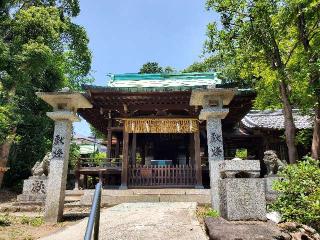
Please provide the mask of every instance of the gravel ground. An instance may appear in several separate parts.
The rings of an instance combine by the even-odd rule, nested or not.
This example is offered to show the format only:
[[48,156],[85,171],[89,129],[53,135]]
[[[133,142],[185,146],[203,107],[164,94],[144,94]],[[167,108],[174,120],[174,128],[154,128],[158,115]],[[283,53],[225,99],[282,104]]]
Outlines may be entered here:
[[[160,240],[169,239],[173,240],[177,239],[192,240],[206,240],[207,237],[196,217],[196,203],[191,203],[181,202],[177,203],[171,202],[170,203],[162,202],[160,203],[126,203],[107,209],[102,210],[101,214],[99,239],[104,240],[106,239],[111,240],[142,240],[147,239]],[[47,240],[51,240],[60,239],[69,240],[83,239],[85,229],[87,222],[87,217],[85,219],[74,225],[66,228],[54,234],[48,236],[40,239]]]

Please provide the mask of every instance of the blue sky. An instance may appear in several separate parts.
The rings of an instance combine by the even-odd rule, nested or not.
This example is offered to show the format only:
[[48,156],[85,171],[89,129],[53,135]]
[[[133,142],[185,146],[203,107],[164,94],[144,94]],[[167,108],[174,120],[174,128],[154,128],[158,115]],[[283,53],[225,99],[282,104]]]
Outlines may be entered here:
[[[182,70],[199,59],[205,37],[206,26],[209,22],[217,19],[217,15],[212,12],[205,11],[205,0],[97,0],[93,1],[85,0],[80,0],[81,13],[75,20],[75,22],[85,27],[87,31],[90,41],[89,46],[92,52],[93,57],[92,68],[92,74],[95,80],[94,85],[106,86],[107,80],[106,73],[129,73],[138,72],[141,66],[148,61],[153,61],[157,62],[162,66],[171,66],[178,70]],[[90,131],[87,123],[83,120],[79,123],[74,123],[74,129],[76,134],[89,135]]]

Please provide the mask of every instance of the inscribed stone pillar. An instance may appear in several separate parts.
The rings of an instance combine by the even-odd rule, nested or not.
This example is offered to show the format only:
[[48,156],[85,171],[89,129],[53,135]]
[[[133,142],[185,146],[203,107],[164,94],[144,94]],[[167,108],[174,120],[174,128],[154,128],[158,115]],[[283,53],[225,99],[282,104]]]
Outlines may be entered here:
[[64,202],[66,185],[68,165],[70,145],[72,133],[72,122],[80,120],[78,116],[75,114],[78,108],[91,108],[92,106],[88,100],[80,93],[73,93],[68,91],[44,93],[45,92],[38,92],[37,96],[48,103],[53,107],[54,112],[48,112],[46,115],[55,121],[52,151],[52,158],[50,162],[47,189],[47,193],[45,207],[45,217],[46,221],[55,223],[61,220],[63,215]]
[[210,179],[211,197],[211,203],[213,208],[219,212],[220,212],[220,192],[219,181],[220,177],[219,168],[219,164],[224,160],[223,143],[221,120],[226,117],[229,111],[225,108],[223,108],[224,105],[228,105],[232,99],[235,93],[236,89],[229,89],[209,88],[207,89],[199,89],[193,90],[191,96],[190,101],[190,105],[195,106],[202,106],[203,108],[200,113],[199,118],[201,120],[206,120],[207,128],[207,138],[208,152],[209,172]]
[[211,197],[212,206],[215,210],[220,211],[219,182],[220,177],[219,170],[219,163],[224,160],[223,143],[222,134],[221,119],[213,117],[208,117],[207,122],[207,133],[208,153],[209,169],[210,175]]
[[62,221],[64,202],[66,185],[68,165],[70,144],[72,131],[72,122],[68,119],[61,119],[55,121],[55,127],[53,141],[52,154],[52,158],[50,162],[49,172],[48,179],[47,194],[45,208],[45,219],[50,222]]

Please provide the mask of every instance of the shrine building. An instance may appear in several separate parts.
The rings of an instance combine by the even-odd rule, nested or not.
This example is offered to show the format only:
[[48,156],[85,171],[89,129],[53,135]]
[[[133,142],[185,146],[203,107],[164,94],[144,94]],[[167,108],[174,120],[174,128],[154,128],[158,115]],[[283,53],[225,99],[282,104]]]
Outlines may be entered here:
[[[261,159],[263,155],[263,150],[259,145],[260,140],[254,135],[242,134],[239,128],[241,120],[246,116],[252,107],[255,92],[250,89],[242,89],[230,88],[219,79],[216,73],[203,73],[119,74],[111,75],[107,86],[100,86],[84,85],[84,95],[92,105],[92,108],[77,109],[80,116],[105,135],[107,150],[107,157],[100,165],[95,165],[87,159],[82,159],[76,171],[77,180],[76,187],[80,178],[84,176],[84,189],[87,185],[87,176],[96,176],[107,185],[118,185],[120,189],[133,188],[198,188],[209,187],[209,166],[208,155],[219,160],[234,158],[236,149],[245,147],[249,150],[248,155],[253,159]],[[214,128],[207,133],[208,127]],[[208,121],[209,117],[214,121]]]
[[[252,89],[239,89],[223,83],[215,72],[202,73],[120,74],[110,75],[107,86],[83,85],[83,92],[73,92],[66,88],[56,92],[36,92],[37,96],[52,106],[52,111],[46,114],[55,122],[53,142],[46,188],[45,218],[49,221],[56,222],[62,220],[67,181],[67,175],[76,177],[70,189],[74,189],[70,194],[82,194],[80,201],[83,205],[92,202],[91,190],[79,193],[78,189],[91,189],[100,181],[104,189],[133,189],[128,191],[119,191],[113,199],[110,195],[107,200],[127,201],[126,195],[122,200],[117,194],[133,194],[139,188],[144,188],[156,195],[170,190],[150,190],[154,188],[172,188],[181,202],[181,192],[186,195],[184,199],[189,199],[194,191],[200,194],[196,201],[210,203],[217,212],[221,209],[221,168],[227,165],[224,160],[232,159],[240,154],[242,159],[259,160],[260,177],[264,176],[263,156],[266,150],[274,150],[282,160],[286,160],[288,155],[286,146],[282,137],[284,130],[282,111],[251,111],[256,94]],[[70,145],[72,136],[72,122],[80,121],[79,114],[105,136],[101,143],[106,145],[107,149],[106,157],[99,158],[95,153],[79,159],[74,169],[68,169]],[[311,129],[312,119],[293,110],[297,131]],[[154,201],[168,200],[164,194],[158,196],[150,194]],[[298,154],[302,156],[308,147],[298,146]],[[193,188],[210,188],[210,201],[206,190],[191,190]],[[137,200],[138,195],[133,195],[134,199],[130,199]],[[235,167],[228,161],[230,168]]]

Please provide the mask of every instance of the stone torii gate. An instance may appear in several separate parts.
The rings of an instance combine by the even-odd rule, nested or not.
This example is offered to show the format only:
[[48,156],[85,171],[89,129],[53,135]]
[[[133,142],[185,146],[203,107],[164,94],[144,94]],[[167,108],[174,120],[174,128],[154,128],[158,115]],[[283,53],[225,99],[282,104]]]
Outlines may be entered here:
[[55,121],[52,151],[52,158],[50,163],[47,188],[47,192],[45,204],[45,217],[46,221],[55,223],[62,220],[64,204],[69,155],[70,145],[72,133],[72,122],[81,120],[79,118],[76,114],[78,108],[92,108],[91,103],[80,93],[74,93],[68,91],[64,92],[37,92],[36,95],[53,107],[53,112],[48,112],[46,115]]
[[219,212],[220,212],[220,189],[219,182],[220,176],[219,169],[219,165],[224,159],[223,143],[222,130],[221,119],[225,118],[229,112],[228,108],[223,108],[224,105],[228,105],[231,101],[238,89],[208,88],[210,89],[199,89],[193,90],[191,96],[190,101],[190,105],[195,106],[201,106],[203,107],[200,113],[199,118],[201,120],[206,120],[207,128],[208,161],[209,161],[210,186],[211,192],[211,203],[213,208]]

